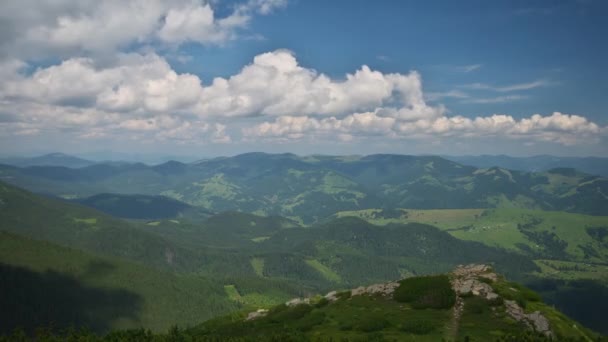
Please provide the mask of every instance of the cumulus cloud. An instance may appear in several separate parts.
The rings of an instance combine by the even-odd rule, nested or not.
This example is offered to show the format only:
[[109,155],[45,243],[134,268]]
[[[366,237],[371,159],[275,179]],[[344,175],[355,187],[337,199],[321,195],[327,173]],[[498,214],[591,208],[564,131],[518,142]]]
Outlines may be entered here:
[[603,128],[581,116],[564,114],[556,112],[549,116],[542,116],[536,113],[530,117],[517,120],[509,115],[496,114],[486,117],[469,118],[462,116],[444,116],[433,118],[410,120],[401,120],[390,117],[382,117],[372,112],[349,115],[341,119],[334,117],[318,119],[306,116],[300,117],[286,116],[278,118],[272,122],[266,122],[243,130],[243,135],[248,138],[268,138],[281,140],[290,139],[329,137],[340,135],[375,136],[380,135],[384,137],[404,139],[419,139],[445,137],[490,138],[522,139],[528,141],[540,141],[557,143],[565,145],[572,145],[598,138],[599,134],[606,133],[607,129]]
[[406,104],[414,111],[426,108],[420,87],[420,76],[415,72],[408,74],[385,74],[375,71],[364,65],[352,74],[347,74],[344,80],[333,80],[325,75],[299,65],[293,53],[285,50],[280,50],[256,56],[251,64],[244,67],[240,73],[229,78],[217,78],[207,87],[203,88],[203,97],[196,110],[201,115],[245,116],[268,115],[276,116],[293,114],[302,115],[334,115],[375,108],[389,100],[397,100]]
[[0,84],[0,100],[4,111],[15,113],[16,118],[10,122],[0,123],[0,131],[7,135],[15,131],[32,132],[38,131],[75,133],[84,138],[97,138],[113,136],[128,136],[137,140],[165,140],[197,142],[230,142],[230,138],[223,125],[205,121],[189,111],[201,98],[202,88],[199,77],[193,75],[176,73],[163,58],[156,55],[123,54],[118,57],[115,65],[100,65],[90,58],[74,58],[46,68],[41,68],[30,74],[22,73],[23,64],[10,62],[5,63],[7,68],[3,70],[5,81]]
[[[25,73],[26,64],[13,60],[1,62],[0,102],[6,112],[14,113],[15,118],[0,124],[5,133],[36,134],[37,130],[76,131],[81,137],[95,138],[126,134],[136,139],[150,139],[189,142],[228,143],[234,141],[228,132],[259,118],[267,117],[266,121],[240,130],[244,140],[274,140],[319,139],[349,141],[362,137],[386,137],[394,139],[419,139],[447,137],[484,138],[499,137],[529,141],[542,141],[570,145],[594,140],[608,131],[582,116],[556,113],[546,116],[535,114],[530,117],[517,119],[509,115],[497,114],[472,118],[460,115],[448,115],[447,108],[426,104],[421,75],[416,72],[402,73],[383,73],[364,66],[338,80],[300,65],[292,52],[283,49],[258,55],[237,74],[226,78],[219,77],[207,82],[192,74],[176,72],[164,58],[154,54],[118,54],[112,63],[98,61],[88,57],[70,58],[58,64]],[[462,97],[461,93],[452,93],[445,96]]]
[[35,58],[54,56],[68,56],[84,53],[111,53],[132,44],[152,43],[158,41],[169,44],[180,44],[184,42],[195,42],[203,44],[220,44],[234,38],[238,30],[246,27],[254,14],[269,14],[275,9],[285,6],[286,0],[250,0],[235,7],[233,12],[225,17],[218,17],[212,8],[212,4],[204,0],[108,0],[104,1],[82,0],[5,0],[0,3],[0,57]]

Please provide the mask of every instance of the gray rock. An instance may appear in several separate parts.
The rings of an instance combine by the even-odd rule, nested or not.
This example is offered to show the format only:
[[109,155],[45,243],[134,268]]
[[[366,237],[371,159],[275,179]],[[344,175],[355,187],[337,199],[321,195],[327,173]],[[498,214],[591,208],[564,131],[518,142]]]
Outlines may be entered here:
[[305,299],[299,298],[295,298],[285,303],[286,306],[294,306],[302,304],[310,304],[310,298],[303,298]]
[[268,310],[264,309],[260,309],[256,311],[249,313],[246,319],[247,321],[257,319],[265,316],[268,314]]
[[332,291],[328,293],[323,297],[326,299],[331,302],[337,301],[338,297],[337,296],[337,291]]

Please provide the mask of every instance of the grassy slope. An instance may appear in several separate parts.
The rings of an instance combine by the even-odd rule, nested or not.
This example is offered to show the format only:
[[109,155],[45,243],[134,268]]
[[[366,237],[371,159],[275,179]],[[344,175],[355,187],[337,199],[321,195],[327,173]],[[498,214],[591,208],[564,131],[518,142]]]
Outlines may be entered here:
[[[521,209],[456,209],[434,210],[418,210],[404,209],[400,216],[385,217],[381,209],[369,209],[359,211],[341,212],[336,214],[337,217],[355,216],[376,224],[417,222],[430,224],[448,232],[455,237],[464,240],[477,241],[488,245],[507,249],[523,253],[543,253],[543,244],[533,240],[519,229],[518,225],[530,225],[523,229],[528,232],[546,232],[565,242],[563,259],[571,261],[589,263],[608,263],[608,247],[588,234],[587,228],[594,227],[608,227],[608,216],[594,216],[562,212],[556,212]],[[590,248],[594,253],[585,257],[584,248]]]
[[[195,275],[181,275],[155,269],[136,263],[117,258],[97,256],[80,251],[3,232],[0,232],[0,263],[24,268],[38,274],[51,271],[56,272],[77,282],[86,288],[108,290],[121,290],[130,293],[134,303],[132,311],[121,316],[109,317],[101,311],[110,311],[115,308],[110,306],[94,307],[86,307],[86,313],[107,321],[105,325],[110,329],[119,329],[143,327],[157,331],[162,331],[174,324],[187,326],[240,307],[237,303],[230,300],[226,295],[222,286],[211,280]],[[49,288],[47,293],[52,294],[54,289]],[[115,304],[127,306],[127,302]]]
[[148,233],[137,228],[125,221],[117,219],[89,208],[55,199],[45,198],[0,182],[0,230],[49,241],[66,246],[95,252],[106,255],[123,257],[143,262],[156,267],[179,270],[192,270],[200,267],[198,252],[187,250],[156,235]]

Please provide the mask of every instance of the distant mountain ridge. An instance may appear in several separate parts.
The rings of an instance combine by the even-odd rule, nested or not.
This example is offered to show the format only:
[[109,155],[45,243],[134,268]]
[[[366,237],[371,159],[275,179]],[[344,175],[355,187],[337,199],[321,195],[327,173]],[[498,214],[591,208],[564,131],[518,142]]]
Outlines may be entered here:
[[0,166],[0,179],[36,192],[47,193],[66,198],[81,198],[103,193],[161,195],[215,212],[234,210],[265,215],[279,215],[294,219],[306,224],[317,222],[339,211],[369,208],[402,208],[425,209],[513,207],[558,210],[597,215],[608,214],[608,179],[572,170],[567,172],[563,169],[535,173],[511,170],[499,167],[479,168],[464,165],[436,156],[415,156],[383,154],[364,156],[299,156],[292,154],[247,153],[233,157],[221,157],[190,164],[172,161],[152,167],[141,163],[129,164],[97,164],[77,169],[61,167],[40,166],[23,168]]
[[27,158],[14,157],[12,158],[0,158],[0,164],[6,164],[20,167],[39,166],[59,166],[71,168],[80,168],[96,164],[96,162],[62,153],[51,153],[35,157]]
[[487,168],[496,166],[513,170],[532,172],[541,172],[556,168],[573,168],[588,174],[608,177],[608,158],[596,157],[561,157],[546,155],[542,155],[526,157],[515,157],[504,155],[455,156],[445,155],[441,157],[463,164],[483,168]]

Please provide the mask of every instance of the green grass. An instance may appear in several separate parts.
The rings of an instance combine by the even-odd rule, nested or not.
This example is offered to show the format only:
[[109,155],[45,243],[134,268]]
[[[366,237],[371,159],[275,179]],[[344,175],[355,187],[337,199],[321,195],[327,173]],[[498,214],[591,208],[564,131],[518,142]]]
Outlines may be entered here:
[[447,275],[438,275],[434,276],[414,277],[401,280],[398,288],[394,291],[393,298],[399,302],[409,303],[413,308],[420,309],[425,309],[429,308],[436,309],[449,309],[454,305],[456,296],[451,287],[449,279]]
[[[450,286],[447,274],[429,277],[413,278],[403,283],[396,293],[396,297],[415,295],[405,302],[378,295],[340,296],[337,302],[286,307],[282,305],[271,308],[267,316],[251,321],[243,321],[243,315],[233,315],[215,319],[204,323],[189,331],[191,336],[223,339],[242,337],[264,340],[273,334],[285,334],[292,337],[299,336],[303,340],[338,341],[342,340],[363,341],[373,340],[404,341],[428,341],[451,340],[492,341],[510,336],[512,341],[529,332],[524,325],[513,320],[505,311],[505,307],[502,301],[490,302],[480,297],[472,296],[464,297],[464,310],[459,319],[455,320],[451,309],[416,306],[416,301],[430,293],[442,293]],[[549,320],[558,340],[565,338],[587,341],[594,340],[598,335],[582,327],[561,313],[537,300],[533,292],[518,284],[500,280],[494,285],[501,294],[506,290],[515,289],[519,296],[527,300],[527,311],[541,311]],[[289,340],[286,336],[278,340]]]
[[[432,225],[448,232],[455,237],[460,239],[480,242],[492,247],[497,247],[524,253],[535,251],[542,253],[543,247],[520,231],[517,225],[525,225],[536,220],[540,223],[526,229],[532,232],[547,232],[566,242],[565,252],[567,261],[608,262],[608,249],[589,235],[586,230],[589,227],[608,227],[608,216],[594,216],[563,212],[503,208],[499,209],[449,209],[423,210],[401,209],[405,212],[400,218],[383,218],[381,209],[371,209],[356,211],[346,211],[337,213],[336,217],[356,216],[375,224],[384,225],[390,223],[401,223],[416,222]],[[589,248],[598,255],[585,256],[584,248]]]
[[224,289],[228,297],[229,298],[234,301],[237,302],[242,302],[243,300],[235,285],[231,284],[229,285],[224,285]]
[[261,236],[259,237],[253,238],[250,240],[257,243],[262,242],[267,240],[271,237],[269,236]]
[[323,275],[323,277],[329,281],[338,283],[342,281],[340,275],[335,272],[330,268],[324,265],[317,260],[315,259],[308,259],[304,261],[316,270]]
[[90,225],[95,225],[97,222],[97,218],[73,218],[74,222],[78,223],[82,223]]
[[251,265],[257,275],[261,277],[264,277],[264,265],[265,263],[263,258],[258,258],[258,257],[250,259]]
[[569,280],[584,279],[588,279],[597,280],[603,283],[608,283],[608,265],[596,264],[591,264],[583,262],[577,262],[554,260],[547,260],[539,259],[534,262],[540,267],[541,271],[535,274],[540,277]]

